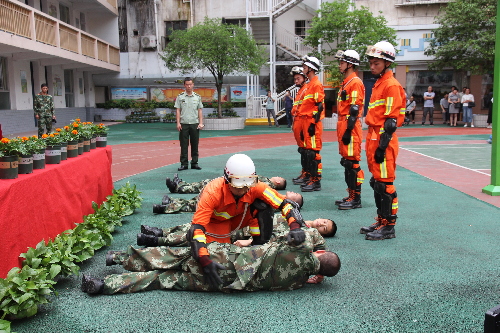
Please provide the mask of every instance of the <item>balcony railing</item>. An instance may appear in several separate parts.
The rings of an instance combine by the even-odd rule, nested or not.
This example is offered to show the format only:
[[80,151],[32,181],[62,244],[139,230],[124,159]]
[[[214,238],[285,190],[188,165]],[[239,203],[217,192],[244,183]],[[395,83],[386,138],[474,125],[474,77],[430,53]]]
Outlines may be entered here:
[[299,1],[295,0],[249,0],[249,16],[267,16],[279,10],[283,7],[287,5],[291,5],[296,2],[301,2],[302,0]]
[[[22,4],[18,4],[5,0],[0,0],[0,30],[1,30],[45,44],[49,45],[115,65],[119,65],[119,48],[115,47],[110,44],[54,18],[42,12]],[[111,4],[116,3],[116,0],[106,0]]]

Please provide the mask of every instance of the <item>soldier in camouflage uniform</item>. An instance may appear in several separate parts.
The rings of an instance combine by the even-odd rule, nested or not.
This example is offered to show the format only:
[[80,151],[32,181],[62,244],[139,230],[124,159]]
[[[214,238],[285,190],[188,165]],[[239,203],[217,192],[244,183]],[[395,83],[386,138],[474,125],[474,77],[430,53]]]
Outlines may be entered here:
[[46,128],[47,134],[51,133],[52,129],[52,123],[53,119],[56,119],[54,112],[54,103],[52,95],[48,95],[48,86],[44,82],[41,86],[41,92],[34,96],[34,100],[33,107],[34,111],[38,124],[38,137],[41,138],[44,133],[44,128]]
[[[186,238],[186,234],[191,227],[191,223],[163,229],[142,225],[141,228],[141,233],[145,235],[149,235],[156,238],[152,245],[178,247],[189,246]],[[332,237],[336,232],[337,226],[333,221],[326,219],[317,219],[313,221],[305,221],[307,228],[303,229],[312,237],[314,248],[320,250],[325,248],[325,241],[323,237]],[[280,213],[276,213],[273,218],[273,235],[269,241],[273,241],[287,234],[290,230],[285,218]],[[231,243],[240,246],[248,246],[251,241],[248,227],[237,231],[231,238]],[[138,236],[138,245],[142,245],[143,236]],[[143,244],[147,246],[148,244]]]
[[223,285],[214,286],[206,282],[202,267],[192,256],[190,248],[176,248],[162,247],[139,249],[129,247],[127,252],[114,252],[106,259],[113,264],[120,264],[131,273],[107,275],[103,281],[84,274],[82,281],[81,290],[90,294],[102,294],[130,293],[158,289],[190,290],[197,291],[224,291],[222,292],[269,290],[273,291],[298,289],[304,286],[310,275],[320,274],[327,276],[335,276],[340,268],[340,261],[337,255],[332,252],[321,251],[313,252],[313,241],[307,232],[303,244],[293,246],[288,244],[286,236],[278,237],[275,242],[271,242],[263,245],[241,248],[231,244],[225,244],[214,242],[207,244],[207,249],[212,260],[224,266],[219,273]]
[[[185,182],[178,178],[177,172],[172,179],[166,177],[166,184],[169,189],[171,193],[190,194],[194,194],[201,193],[202,189],[213,179],[206,179],[199,182],[195,182],[189,183]],[[286,180],[281,177],[274,177],[270,178],[258,176],[258,181],[265,183],[272,188],[276,190],[286,190]]]

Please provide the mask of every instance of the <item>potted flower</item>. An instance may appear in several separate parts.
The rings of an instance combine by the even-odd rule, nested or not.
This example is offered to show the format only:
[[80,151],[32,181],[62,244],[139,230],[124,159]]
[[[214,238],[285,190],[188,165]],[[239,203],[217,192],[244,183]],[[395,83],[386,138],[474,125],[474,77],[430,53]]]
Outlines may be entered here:
[[69,126],[67,125],[62,128],[61,128],[59,133],[63,141],[63,142],[67,142],[66,152],[67,158],[71,158],[79,156],[78,155],[78,145],[79,135],[78,131],[73,129]]
[[59,164],[61,160],[61,144],[62,138],[58,131],[50,134],[43,134],[41,139],[44,139],[47,146],[45,150],[45,159],[47,164]]
[[83,143],[83,152],[89,152],[90,150],[90,143],[93,133],[93,131],[92,122],[82,122],[79,124],[80,128],[79,133],[83,138],[84,142]]
[[105,124],[100,123],[100,124],[96,126],[95,131],[96,136],[97,134],[96,141],[96,147],[106,147],[107,145],[107,132],[109,131],[109,127],[104,125]]
[[22,139],[25,146],[28,154],[32,154],[33,158],[33,169],[45,169],[45,153],[46,143],[44,139],[40,139],[35,135],[28,137],[23,137]]
[[0,179],[14,179],[18,177],[18,160],[19,156],[26,154],[26,148],[21,139],[19,138],[10,139],[8,138],[2,138],[0,141],[0,163],[2,167],[0,169]]

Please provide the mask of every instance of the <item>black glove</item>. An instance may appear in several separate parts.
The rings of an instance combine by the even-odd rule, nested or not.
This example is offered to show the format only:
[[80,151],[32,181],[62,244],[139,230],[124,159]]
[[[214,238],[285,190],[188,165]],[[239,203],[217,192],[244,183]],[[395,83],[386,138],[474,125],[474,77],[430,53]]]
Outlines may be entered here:
[[315,135],[315,124],[311,123],[309,126],[308,131],[309,136],[311,136],[311,137]]
[[300,228],[300,224],[297,222],[292,222],[290,225],[290,229],[291,229],[287,237],[288,244],[293,245],[298,245],[302,244],[305,240],[305,231]]
[[203,267],[203,271],[205,275],[205,281],[209,283],[210,286],[216,289],[217,289],[219,285],[223,283],[218,273],[217,269],[225,270],[226,268],[222,265],[216,262],[212,261],[209,264]]
[[53,123],[57,123],[57,121],[54,117],[52,120]]
[[342,141],[344,145],[348,145],[350,143],[351,139],[351,133],[352,131],[348,129],[347,128],[342,137]]
[[374,156],[376,163],[380,163],[379,164],[383,162],[385,157],[385,150],[378,147],[375,152]]

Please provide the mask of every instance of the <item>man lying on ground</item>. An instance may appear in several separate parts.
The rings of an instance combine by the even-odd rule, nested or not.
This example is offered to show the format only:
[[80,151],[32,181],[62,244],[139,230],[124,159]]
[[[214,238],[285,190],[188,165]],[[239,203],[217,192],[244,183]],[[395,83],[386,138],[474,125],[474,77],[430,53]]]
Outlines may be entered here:
[[127,293],[158,289],[190,290],[195,291],[248,291],[269,290],[273,291],[297,289],[303,287],[311,275],[318,274],[331,277],[337,274],[341,266],[340,259],[335,253],[321,250],[313,253],[313,241],[307,232],[304,241],[299,244],[289,241],[288,236],[281,236],[273,242],[250,247],[239,247],[231,244],[212,242],[206,245],[210,258],[217,266],[219,273],[216,277],[207,274],[203,267],[194,257],[190,248],[177,248],[161,247],[138,249],[131,247],[126,251],[110,251],[106,258],[106,265],[120,264],[131,273],[107,275],[103,280],[86,275],[83,276],[81,290],[90,294],[104,294]]

